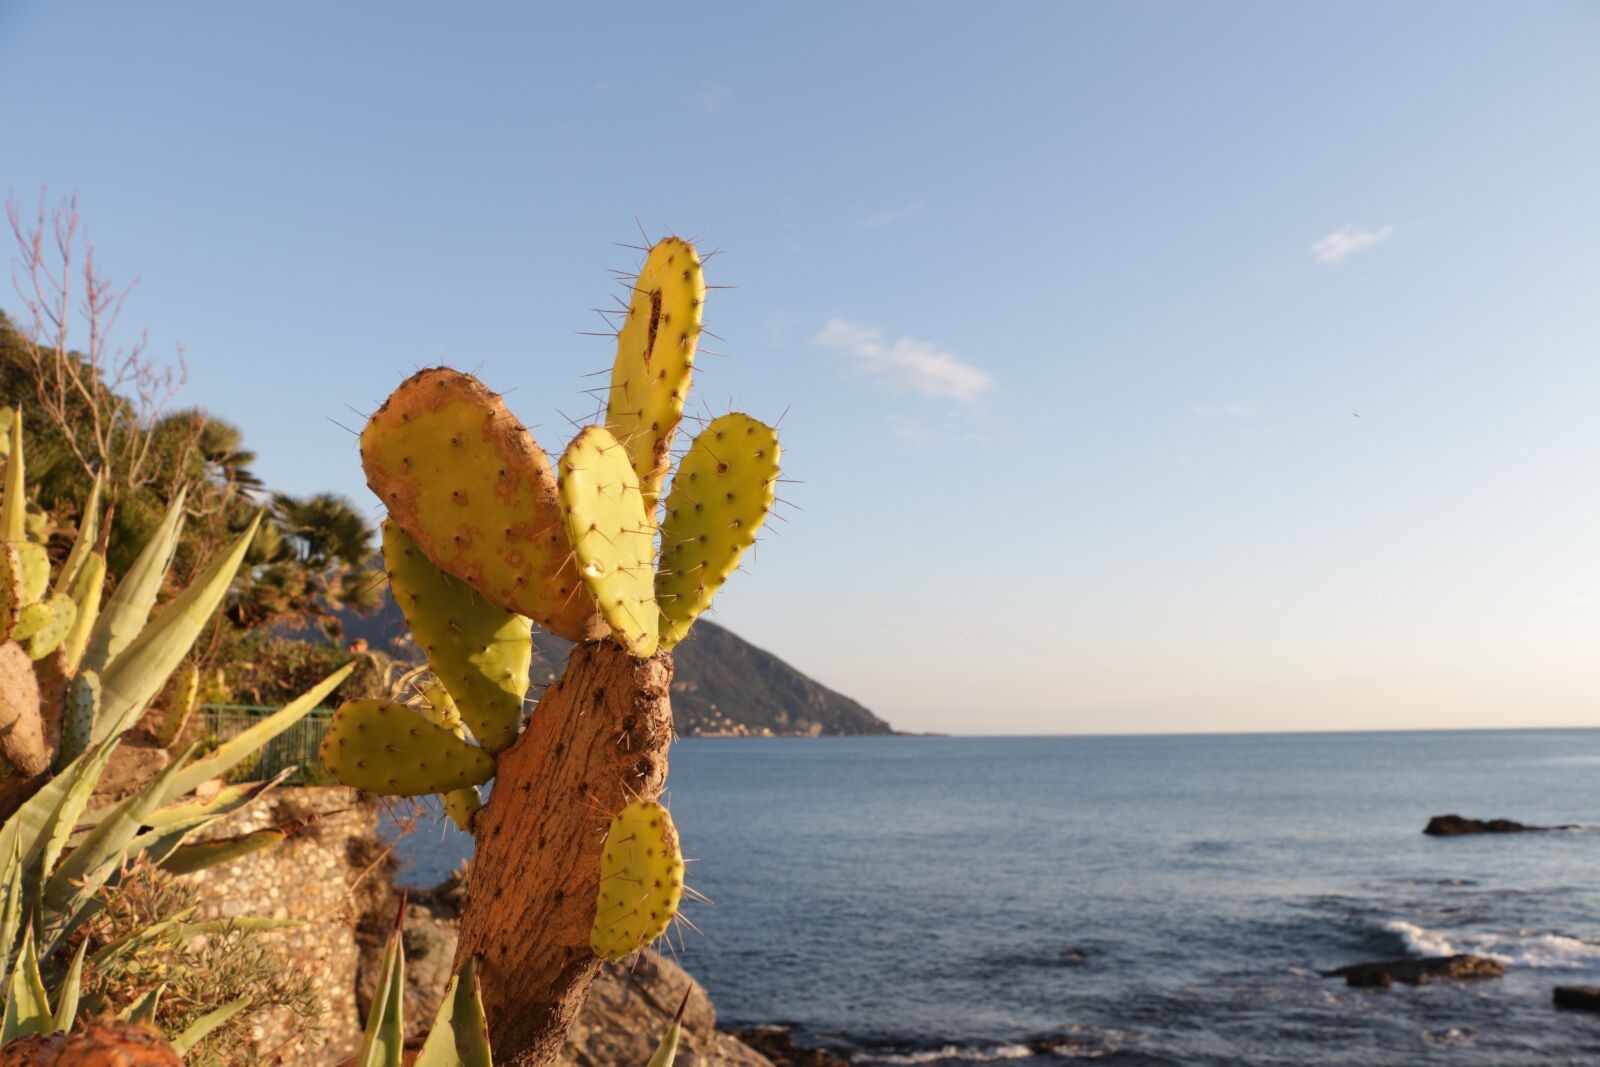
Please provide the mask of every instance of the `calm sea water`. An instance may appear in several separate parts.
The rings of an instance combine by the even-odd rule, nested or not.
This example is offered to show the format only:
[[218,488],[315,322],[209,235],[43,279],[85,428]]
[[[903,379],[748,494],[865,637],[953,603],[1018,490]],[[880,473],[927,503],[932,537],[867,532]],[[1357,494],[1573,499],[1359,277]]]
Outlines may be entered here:
[[[709,989],[726,1024],[791,1024],[801,1041],[834,1046],[862,1064],[1013,1062],[1025,1067],[1084,1057],[1110,1064],[1578,1064],[1600,1057],[1600,1017],[1552,1009],[1552,985],[1600,982],[1600,831],[1433,840],[1419,832],[1432,813],[1600,825],[1600,731],[1511,732],[1105,738],[684,740],[673,751],[670,802],[691,863],[689,881],[716,902],[687,910],[704,935],[687,933],[677,955]],[[1363,959],[1460,951],[1492,955],[1507,963],[1507,977],[1474,984],[1358,991],[1316,972]],[[466,836],[434,828],[405,840],[412,882],[439,880],[471,847]]]

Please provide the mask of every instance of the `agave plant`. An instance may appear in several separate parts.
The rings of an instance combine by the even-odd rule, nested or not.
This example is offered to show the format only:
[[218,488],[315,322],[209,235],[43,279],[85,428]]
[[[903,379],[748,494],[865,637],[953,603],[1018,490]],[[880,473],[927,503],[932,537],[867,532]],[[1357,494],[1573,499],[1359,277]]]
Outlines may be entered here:
[[[30,798],[0,827],[0,965],[7,975],[0,1040],[70,1030],[76,1017],[85,966],[107,966],[157,937],[210,935],[235,927],[269,929],[285,923],[254,918],[195,921],[185,914],[101,946],[91,953],[82,928],[104,910],[107,891],[116,888],[134,863],[150,862],[174,873],[191,873],[276,844],[283,836],[270,830],[222,841],[186,844],[190,836],[255,801],[280,780],[223,787],[204,799],[193,794],[200,784],[220,777],[324,701],[351,672],[346,666],[295,701],[200,759],[193,745],[133,796],[93,811],[85,810],[120,734],[94,743]],[[182,1052],[249,1005],[238,1000],[206,1016],[172,1041]],[[130,1005],[95,1005],[102,1010],[120,1008],[132,1021],[153,1021],[162,988],[157,983]]]

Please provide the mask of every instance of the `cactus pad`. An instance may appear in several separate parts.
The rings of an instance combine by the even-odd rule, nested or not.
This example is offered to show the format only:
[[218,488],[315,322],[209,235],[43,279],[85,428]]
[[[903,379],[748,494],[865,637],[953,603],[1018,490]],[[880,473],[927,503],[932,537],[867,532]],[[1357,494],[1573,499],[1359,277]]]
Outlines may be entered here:
[[690,385],[694,355],[701,331],[705,288],[700,258],[691,244],[675,236],[663,239],[651,249],[634,283],[626,316],[618,334],[618,348],[608,399],[606,426],[624,445],[639,481],[647,514],[654,523],[657,499],[669,465],[670,442],[682,416]]
[[591,600],[584,596],[566,539],[549,459],[496,395],[472,377],[447,368],[431,368],[408,378],[370,419],[361,437],[361,456],[369,485],[388,508],[390,516],[439,568],[465,581],[501,608],[528,617],[560,636],[580,642],[605,633]]
[[437,569],[398,524],[390,520],[383,525],[383,553],[394,597],[447,695],[478,742],[491,753],[501,750],[515,740],[520,728],[532,654],[529,620],[489,602],[468,584]]
[[324,765],[342,783],[365,791],[387,795],[412,796],[448,791],[489,781],[494,773],[494,760],[483,750],[463,740],[406,705],[361,698],[345,702],[336,713],[319,750]]
[[667,809],[657,801],[641,799],[629,804],[611,820],[601,855],[599,896],[590,945],[596,955],[614,962],[639,951],[665,932],[678,908],[683,889],[684,865],[676,832]]
[[57,650],[66,638],[76,618],[77,606],[66,593],[56,593],[46,600],[32,604],[23,609],[22,616],[13,634],[17,641],[26,641],[28,654],[33,661],[42,659]]
[[658,613],[654,596],[654,528],[647,518],[636,475],[625,450],[608,430],[592,425],[579,432],[561,458],[558,484],[569,542],[574,546],[580,574],[617,639],[631,654],[643,658],[655,653],[658,641]]
[[14,542],[13,546],[18,554],[23,592],[23,603],[28,604],[36,603],[42,599],[49,585],[49,561],[47,552],[43,545],[30,542]]
[[483,806],[478,788],[470,786],[443,794],[443,807],[445,812],[460,830],[468,833],[472,832],[471,817]]
[[83,670],[69,684],[66,710],[62,726],[62,737],[58,761],[63,766],[88,749],[101,702],[101,688],[98,674],[89,670]]
[[662,612],[660,646],[669,649],[685,636],[695,619],[704,611],[751,543],[774,503],[781,451],[775,430],[746,415],[735,413],[716,418],[699,434],[675,473],[662,527],[660,569],[656,579],[656,595]]
[[13,544],[0,539],[0,642],[10,639],[19,621],[24,601],[20,559]]
[[163,747],[170,747],[182,733],[198,704],[200,685],[200,673],[198,667],[191,664],[179,676],[173,689],[171,700],[157,734],[158,744]]

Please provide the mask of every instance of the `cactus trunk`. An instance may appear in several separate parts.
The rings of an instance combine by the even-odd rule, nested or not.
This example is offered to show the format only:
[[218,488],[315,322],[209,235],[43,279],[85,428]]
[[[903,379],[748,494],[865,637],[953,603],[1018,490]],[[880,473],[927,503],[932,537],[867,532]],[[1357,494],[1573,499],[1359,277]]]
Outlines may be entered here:
[[547,690],[518,741],[498,756],[498,776],[489,800],[474,820],[477,842],[456,963],[478,956],[496,1061],[518,1067],[543,1067],[554,1062],[589,985],[602,963],[589,946],[600,882],[601,851],[611,816],[638,797],[654,797],[664,785],[673,730],[669,696],[672,668],[668,655],[638,660],[610,640],[577,645],[562,678]]

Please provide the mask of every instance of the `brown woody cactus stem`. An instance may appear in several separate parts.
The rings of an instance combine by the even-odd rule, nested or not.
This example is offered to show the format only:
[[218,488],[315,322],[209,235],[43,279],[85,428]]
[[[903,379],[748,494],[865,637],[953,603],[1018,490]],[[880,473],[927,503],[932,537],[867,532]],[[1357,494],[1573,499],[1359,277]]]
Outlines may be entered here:
[[656,796],[664,785],[673,730],[669,694],[673,663],[667,654],[637,660],[610,640],[575,646],[564,675],[545,692],[519,741],[500,754],[491,798],[472,823],[477,839],[456,962],[458,968],[470,954],[480,958],[486,1012],[497,1062],[520,1067],[542,1067],[554,1063],[600,962],[588,944],[598,895],[601,848],[610,817],[637,796]]
[[21,775],[30,776],[42,773],[50,765],[51,753],[46,741],[40,689],[31,658],[23,648],[14,642],[0,643],[0,755]]

